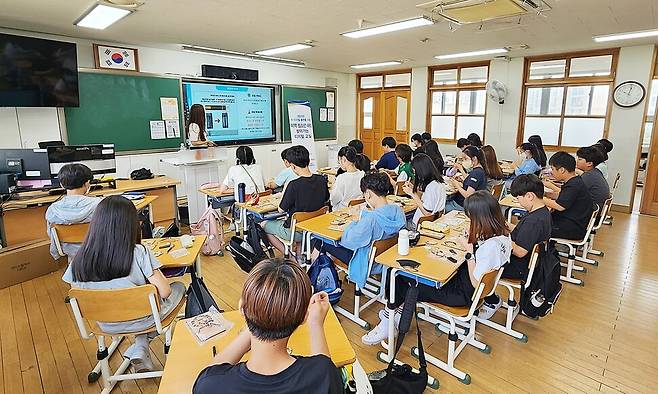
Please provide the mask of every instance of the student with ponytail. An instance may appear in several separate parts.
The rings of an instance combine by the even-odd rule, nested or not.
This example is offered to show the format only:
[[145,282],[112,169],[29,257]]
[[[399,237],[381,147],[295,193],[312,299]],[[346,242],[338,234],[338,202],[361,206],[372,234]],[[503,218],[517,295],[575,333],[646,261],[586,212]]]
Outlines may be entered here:
[[340,168],[344,171],[338,175],[330,192],[330,202],[334,210],[347,207],[350,201],[361,198],[362,194],[360,187],[360,182],[364,175],[364,171],[358,169],[357,166],[359,156],[354,148],[347,146],[340,149],[338,155]]

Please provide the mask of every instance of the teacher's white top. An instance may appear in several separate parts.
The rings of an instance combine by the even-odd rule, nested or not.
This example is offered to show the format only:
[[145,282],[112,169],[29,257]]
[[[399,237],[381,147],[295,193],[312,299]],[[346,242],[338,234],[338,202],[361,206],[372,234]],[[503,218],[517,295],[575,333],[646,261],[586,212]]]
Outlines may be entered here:
[[194,123],[190,123],[188,127],[188,140],[191,144],[191,142],[200,141],[199,137],[200,133],[200,128],[198,124]]

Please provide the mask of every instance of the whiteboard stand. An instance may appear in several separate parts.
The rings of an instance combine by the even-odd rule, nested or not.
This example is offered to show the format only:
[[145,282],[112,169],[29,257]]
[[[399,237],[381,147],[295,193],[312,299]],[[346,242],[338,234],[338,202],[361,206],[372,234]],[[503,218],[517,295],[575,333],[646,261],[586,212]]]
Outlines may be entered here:
[[183,187],[188,203],[189,220],[190,224],[197,222],[207,207],[205,195],[201,194],[198,190],[203,184],[211,182],[218,183],[222,181],[222,174],[226,173],[224,166],[228,158],[228,150],[225,148],[208,148],[204,149],[185,150],[181,151],[171,157],[161,159],[161,162],[172,165],[181,169],[184,177],[183,182]]

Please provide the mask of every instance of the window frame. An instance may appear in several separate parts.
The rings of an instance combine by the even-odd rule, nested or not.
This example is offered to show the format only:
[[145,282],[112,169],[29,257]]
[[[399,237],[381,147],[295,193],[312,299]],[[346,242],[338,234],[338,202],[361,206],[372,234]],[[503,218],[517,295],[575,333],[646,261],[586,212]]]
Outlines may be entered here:
[[[619,54],[619,48],[574,52],[524,58],[524,66],[523,81],[518,126],[516,140],[517,146],[524,142],[524,131],[527,118],[560,118],[560,127],[558,131],[558,145],[545,144],[544,148],[549,151],[563,150],[569,152],[575,152],[579,147],[562,146],[565,119],[569,118],[586,119],[605,119],[603,133],[601,138],[607,138],[609,130],[616,76]],[[569,88],[581,86],[599,86],[597,85],[609,86],[607,103],[605,115],[566,115],[566,108]],[[561,111],[559,115],[526,115],[528,94],[529,88],[550,88],[559,87],[563,89]],[[612,55],[610,74],[606,76],[569,77],[572,58],[579,58]],[[532,63],[536,62],[566,59],[564,77],[553,79],[530,79],[530,67]]]
[[[456,143],[457,139],[457,132],[459,125],[458,121],[459,117],[479,117],[483,118],[482,140],[485,141],[486,135],[486,125],[488,102],[485,91],[485,106],[483,114],[459,114],[459,97],[461,91],[470,91],[485,90],[486,84],[489,80],[491,68],[490,60],[475,62],[441,65],[432,66],[428,67],[428,96],[426,114],[426,131],[431,133],[432,119],[433,116],[454,116],[454,122],[453,139],[443,138],[432,138],[440,143]],[[452,91],[456,92],[455,105],[455,114],[432,114],[433,93],[437,91]],[[479,82],[469,83],[460,83],[462,69],[467,68],[482,67],[487,66],[487,81],[483,83]],[[457,83],[453,85],[434,85],[434,71],[449,70],[452,69],[457,69]]]
[[[356,73],[356,86],[357,92],[374,92],[378,91],[401,90],[406,90],[411,89],[413,82],[413,76],[412,69],[408,68],[404,69],[400,69],[381,71],[376,71],[360,73]],[[405,85],[386,87],[386,75],[406,74],[406,73],[410,74],[410,81],[409,86]],[[361,87],[361,77],[369,77],[372,76],[382,76],[382,87],[364,88]]]

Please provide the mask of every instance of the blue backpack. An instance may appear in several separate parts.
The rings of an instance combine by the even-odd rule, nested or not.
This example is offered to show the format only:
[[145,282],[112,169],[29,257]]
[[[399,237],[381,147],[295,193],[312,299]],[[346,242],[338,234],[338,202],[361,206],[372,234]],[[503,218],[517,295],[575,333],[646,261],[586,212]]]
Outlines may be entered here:
[[323,291],[327,293],[331,304],[337,304],[343,292],[341,286],[341,282],[333,262],[330,257],[323,253],[321,253],[317,259],[312,264],[308,271],[308,273],[314,293],[317,293]]

